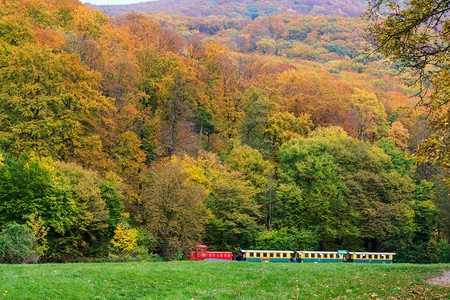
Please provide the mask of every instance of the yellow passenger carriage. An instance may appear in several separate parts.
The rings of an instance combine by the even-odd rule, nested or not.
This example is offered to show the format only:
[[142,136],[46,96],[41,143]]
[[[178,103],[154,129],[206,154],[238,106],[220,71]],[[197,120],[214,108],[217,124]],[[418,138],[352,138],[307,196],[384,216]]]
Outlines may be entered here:
[[393,263],[395,254],[397,253],[371,252],[349,252],[352,261],[354,262],[365,263]]
[[251,262],[289,262],[295,258],[295,252],[293,251],[287,251],[265,250],[241,250],[245,257],[245,260]]
[[338,255],[336,251],[332,252],[333,251],[298,251],[296,252],[298,259],[296,259],[300,262],[313,262],[317,263],[332,262],[342,262],[344,258],[344,255]]

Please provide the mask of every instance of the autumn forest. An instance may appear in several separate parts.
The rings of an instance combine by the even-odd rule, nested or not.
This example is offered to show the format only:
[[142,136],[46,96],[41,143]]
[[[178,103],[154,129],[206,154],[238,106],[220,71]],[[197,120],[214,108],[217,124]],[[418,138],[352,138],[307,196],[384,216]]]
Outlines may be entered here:
[[[445,169],[441,164],[416,159],[417,148],[430,133],[427,107],[422,104],[421,89],[413,74],[403,70],[402,64],[377,53],[367,28],[369,21],[359,17],[365,7],[358,1],[313,1],[309,0],[257,1],[181,1],[156,1],[127,6],[88,6],[76,0],[0,0],[0,229],[0,262],[65,262],[82,259],[105,258],[113,260],[152,259],[183,260],[195,244],[206,244],[209,249],[235,252],[241,249],[390,251],[398,253],[396,260],[406,262],[449,262],[450,212],[448,181],[443,180]],[[7,255],[7,237],[15,232],[32,239],[32,255],[18,261]]]

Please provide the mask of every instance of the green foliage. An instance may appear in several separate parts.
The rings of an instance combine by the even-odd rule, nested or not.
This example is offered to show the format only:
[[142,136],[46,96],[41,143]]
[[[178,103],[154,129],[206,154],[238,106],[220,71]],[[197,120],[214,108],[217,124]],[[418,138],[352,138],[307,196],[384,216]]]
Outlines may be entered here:
[[310,250],[317,250],[319,246],[319,237],[309,230],[283,227],[278,230],[263,231],[258,235],[255,246],[255,249],[270,250],[283,250],[298,251],[295,249]]
[[[413,170],[413,160],[406,152],[398,150],[395,146],[395,142],[387,138],[383,138],[376,143],[377,147],[383,150],[383,152],[387,154],[390,158],[390,163],[392,164],[392,168],[399,173],[403,175],[410,174]],[[389,167],[388,165],[384,167]]]
[[77,256],[82,255],[87,252],[92,253],[98,252],[94,248],[103,247],[108,238],[107,233],[108,222],[107,224],[109,212],[104,199],[102,198],[100,186],[100,181],[94,172],[86,170],[75,164],[60,163],[56,165],[56,187],[63,193],[62,198],[76,207],[76,212],[70,217],[72,221],[69,227],[63,229],[64,238],[59,240],[56,246],[52,251],[70,256]]
[[123,193],[123,186],[119,178],[114,174],[109,174],[105,180],[101,182],[100,191],[101,189],[101,196],[105,201],[107,208],[109,212],[108,225],[108,230],[110,231],[114,229],[119,223],[122,218],[122,214],[124,211],[124,206],[123,202],[124,198]]
[[[318,139],[304,140],[298,140],[294,139],[282,146],[280,153],[280,179],[284,184],[278,193],[281,203],[289,203],[288,209],[289,213],[279,221],[284,226],[296,226],[312,230],[315,234],[320,235],[322,241],[328,238],[335,238],[354,237],[357,231],[353,221],[350,217],[352,208],[345,200],[346,186],[338,174],[339,169],[333,157],[327,153],[327,143]],[[282,216],[283,211],[279,211],[277,215]]]
[[276,188],[276,181],[274,177],[275,169],[271,163],[263,158],[263,157],[258,151],[247,146],[237,146],[232,149],[224,161],[224,165],[235,171],[240,171],[249,182],[255,191],[254,198],[256,202],[260,207],[261,217],[264,217],[258,223],[266,223],[266,228],[271,229],[272,215],[274,203],[274,196]]
[[241,171],[254,188],[259,191],[263,189],[267,186],[268,182],[268,178],[273,169],[269,161],[263,159],[262,155],[256,150],[248,146],[238,146],[233,148],[225,159],[224,164],[234,171]]
[[347,56],[352,57],[352,53],[351,52],[346,46],[338,44],[331,44],[327,46],[327,50],[331,52],[333,52],[343,56]]
[[3,263],[13,264],[32,263],[36,263],[40,257],[38,251],[35,250],[36,241],[32,231],[28,226],[14,223],[2,227],[2,231],[0,233],[0,262]]
[[[248,248],[254,243],[256,235],[261,227],[258,221],[261,217],[258,205],[255,200],[255,191],[251,184],[245,180],[239,172],[229,170],[221,164],[216,155],[205,152],[200,152],[197,160],[190,159],[186,161],[186,168],[194,180],[202,185],[208,192],[208,196],[205,201],[206,206],[212,214],[206,226],[206,233],[205,240],[212,250],[235,251]],[[242,153],[248,153],[250,159],[254,154],[258,159],[258,154],[246,148],[241,148]],[[268,165],[259,157],[259,162],[266,166]],[[247,169],[250,173],[252,167],[248,165]]]
[[[37,239],[40,253],[46,252],[46,257],[56,260],[62,260],[66,257],[74,257],[89,253],[100,255],[102,251],[106,251],[106,243],[111,237],[112,229],[108,229],[108,226],[113,226],[117,219],[109,218],[109,209],[102,195],[101,188],[102,182],[94,172],[88,171],[74,164],[55,162],[48,158],[42,160],[35,155],[23,155],[18,160],[12,159],[7,159],[4,166],[0,169],[0,208],[2,224],[13,221],[24,222],[29,222]],[[115,218],[121,209],[120,201],[122,201],[120,188],[111,186],[112,182],[107,180],[103,187],[110,185],[110,190],[104,189],[103,195],[108,201]]]
[[[12,159],[7,159],[4,165],[0,170],[0,221],[2,225],[13,220],[24,223],[30,215],[38,211],[48,224],[62,233],[69,222],[71,224],[70,216],[76,211],[76,207],[71,203],[58,199],[54,192],[52,160],[46,159],[41,160],[34,155],[23,155],[18,160]],[[54,221],[49,221],[50,217]]]
[[442,263],[449,263],[450,261],[450,244],[444,239],[442,239],[437,243],[435,251],[433,251],[432,256],[433,262]]
[[433,227],[436,212],[430,199],[433,199],[432,185],[426,181],[415,183],[412,179],[411,161],[406,158],[404,153],[397,150],[391,141],[383,140],[380,144],[385,151],[375,146],[347,137],[341,129],[329,128],[312,132],[309,139],[293,140],[283,145],[280,152],[280,166],[279,175],[281,184],[277,194],[279,200],[287,209],[278,212],[278,222],[284,226],[298,226],[309,229],[320,236],[321,244],[328,248],[339,246],[357,248],[402,250],[421,240],[424,256],[430,256],[426,251]]

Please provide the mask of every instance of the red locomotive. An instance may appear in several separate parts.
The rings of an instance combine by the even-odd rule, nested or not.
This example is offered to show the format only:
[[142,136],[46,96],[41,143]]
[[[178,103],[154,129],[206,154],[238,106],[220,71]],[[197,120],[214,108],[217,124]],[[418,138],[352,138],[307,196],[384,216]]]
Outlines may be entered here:
[[191,254],[188,259],[191,260],[212,260],[216,261],[223,260],[232,260],[233,255],[232,252],[207,251],[207,246],[203,245],[197,245],[195,251],[192,251]]

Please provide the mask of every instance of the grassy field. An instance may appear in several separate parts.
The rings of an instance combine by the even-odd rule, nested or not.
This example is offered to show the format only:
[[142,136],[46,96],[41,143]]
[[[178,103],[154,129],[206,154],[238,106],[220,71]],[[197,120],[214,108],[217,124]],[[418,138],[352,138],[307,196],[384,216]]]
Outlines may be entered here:
[[450,268],[450,265],[420,265],[398,264],[391,265],[371,264],[311,264],[224,262],[185,262],[144,263],[74,264],[8,265],[0,265],[0,299],[134,299],[138,298],[151,299],[228,299],[232,298],[245,299],[261,298],[266,299],[448,299],[448,288],[427,285],[423,280],[439,274],[439,269]]

